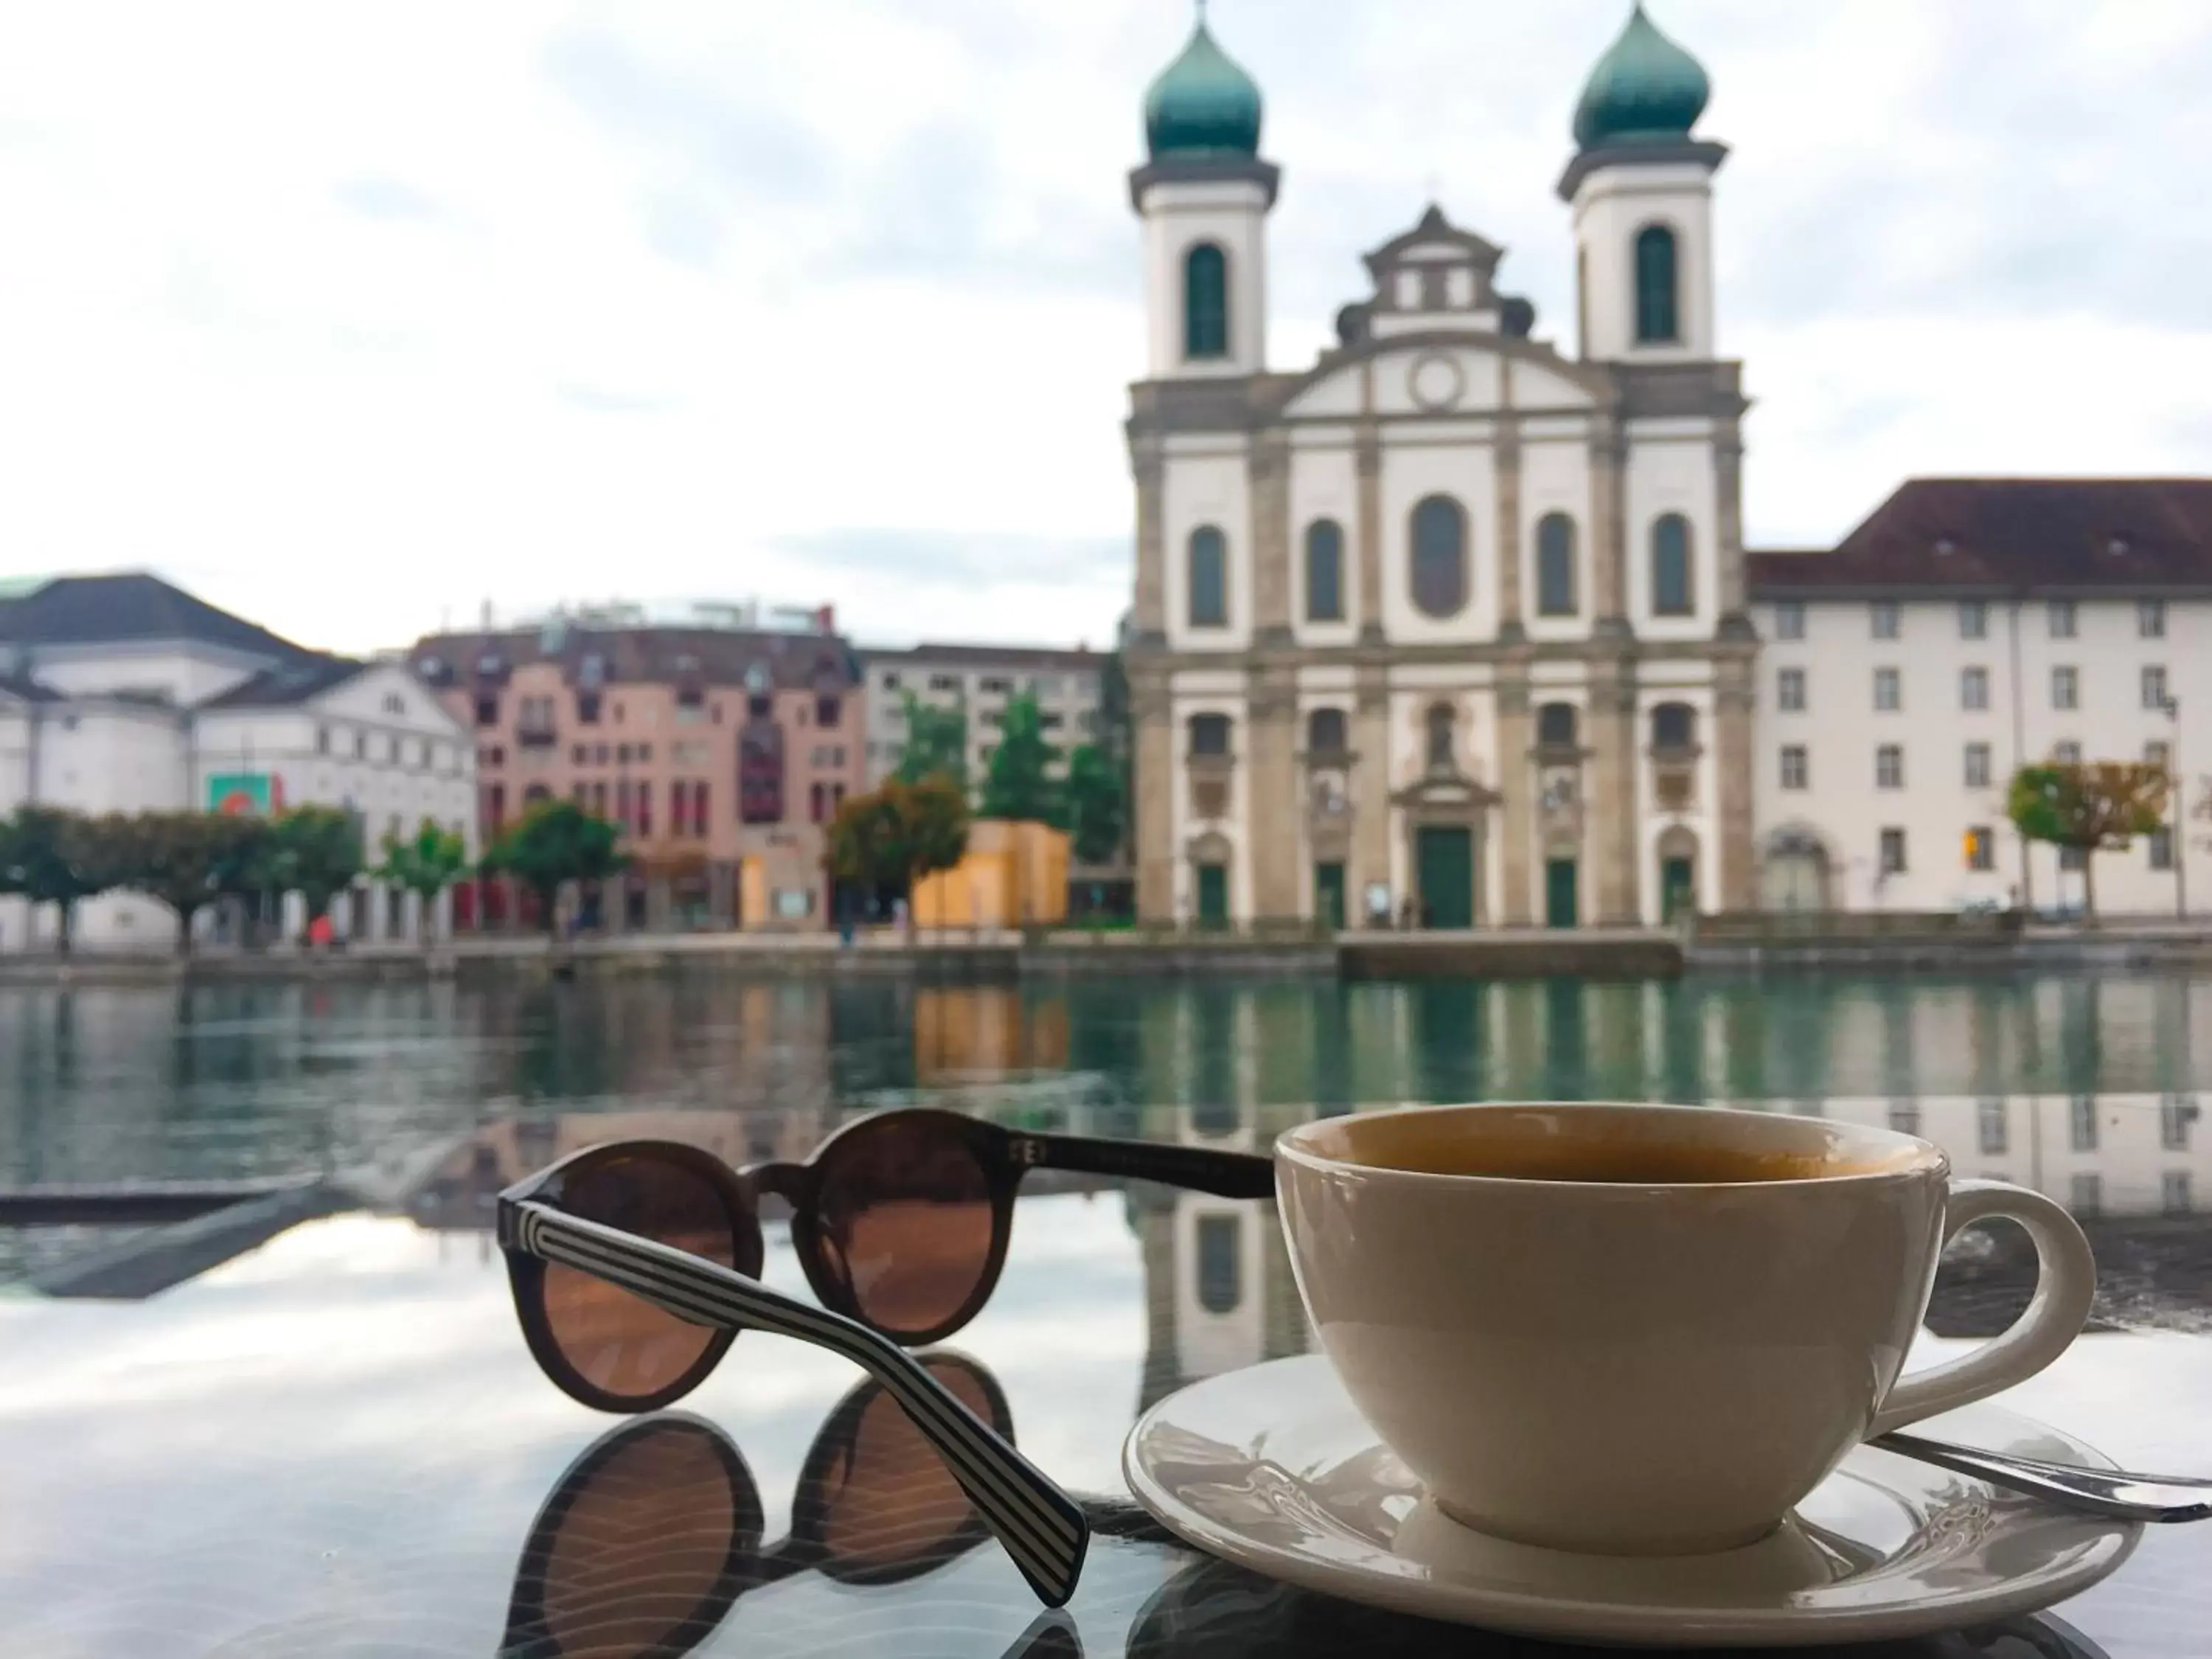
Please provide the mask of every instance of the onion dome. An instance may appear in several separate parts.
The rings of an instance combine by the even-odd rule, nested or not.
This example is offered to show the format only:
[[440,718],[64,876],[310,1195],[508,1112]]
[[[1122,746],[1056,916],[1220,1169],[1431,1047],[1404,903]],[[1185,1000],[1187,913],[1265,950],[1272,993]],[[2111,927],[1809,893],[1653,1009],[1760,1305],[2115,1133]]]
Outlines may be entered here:
[[1686,141],[1711,100],[1711,78],[1697,60],[1654,25],[1638,0],[1623,31],[1591,73],[1575,114],[1574,137],[1583,151],[1621,144]]
[[1260,146],[1263,102],[1257,83],[1222,51],[1201,19],[1183,52],[1152,82],[1144,106],[1147,138],[1152,161],[1205,157],[1255,158]]

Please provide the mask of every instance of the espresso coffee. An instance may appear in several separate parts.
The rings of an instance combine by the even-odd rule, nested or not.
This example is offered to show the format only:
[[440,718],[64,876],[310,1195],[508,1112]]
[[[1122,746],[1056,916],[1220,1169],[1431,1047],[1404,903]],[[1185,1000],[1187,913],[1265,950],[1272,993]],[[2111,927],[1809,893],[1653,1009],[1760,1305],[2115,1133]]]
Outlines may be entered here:
[[1651,1185],[1721,1185],[1826,1179],[1879,1170],[1881,1164],[1847,1160],[1835,1155],[1745,1145],[1717,1118],[1711,1133],[1700,1134],[1696,1119],[1683,1113],[1657,1133],[1646,1124],[1627,1124],[1593,1113],[1586,1128],[1576,1127],[1571,1108],[1555,1113],[1437,1113],[1431,1120],[1418,1111],[1341,1121],[1346,1141],[1340,1154],[1354,1164],[1413,1173],[1549,1182]]

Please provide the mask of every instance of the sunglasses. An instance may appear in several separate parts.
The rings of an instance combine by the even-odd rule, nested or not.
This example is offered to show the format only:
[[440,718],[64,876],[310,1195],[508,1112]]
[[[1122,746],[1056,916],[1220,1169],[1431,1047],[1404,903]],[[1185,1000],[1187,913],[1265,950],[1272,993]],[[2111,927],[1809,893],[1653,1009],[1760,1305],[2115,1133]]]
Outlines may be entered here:
[[[689,1394],[714,1370],[741,1329],[757,1328],[809,1341],[853,1360],[893,1398],[931,1443],[1042,1600],[1058,1607],[1072,1594],[1089,1540],[1082,1510],[904,1350],[957,1333],[986,1304],[1002,1270],[1020,1182],[1032,1170],[1153,1181],[1237,1200],[1273,1196],[1270,1159],[1204,1149],[1018,1132],[946,1111],[915,1108],[860,1118],[832,1135],[804,1164],[768,1163],[734,1170],[710,1153],[677,1143],[640,1141],[596,1146],[569,1156],[500,1194],[496,1222],[528,1347],[550,1380],[585,1406],[617,1413],[655,1412]],[[758,1207],[770,1195],[789,1204],[791,1241],[820,1308],[791,1298],[757,1282],[766,1249]]]

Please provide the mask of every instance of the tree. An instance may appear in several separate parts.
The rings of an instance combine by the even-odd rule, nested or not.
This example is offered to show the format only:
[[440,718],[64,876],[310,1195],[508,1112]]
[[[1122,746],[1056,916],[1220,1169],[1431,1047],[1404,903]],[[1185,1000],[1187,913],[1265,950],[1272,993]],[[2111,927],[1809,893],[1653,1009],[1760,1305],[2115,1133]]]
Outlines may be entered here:
[[361,826],[356,814],[339,807],[303,805],[267,820],[255,884],[278,893],[300,892],[309,926],[326,914],[336,895],[348,889],[363,870],[365,860]]
[[383,842],[384,859],[373,873],[376,880],[416,893],[422,901],[424,943],[428,944],[434,937],[434,905],[439,896],[465,874],[468,863],[465,839],[460,833],[442,829],[434,820],[425,817],[413,838],[404,842],[388,833]]
[[982,793],[981,817],[1060,824],[1064,816],[1060,788],[1049,775],[1049,769],[1062,752],[1042,737],[1041,714],[1034,696],[1025,692],[1010,699],[1004,711],[1002,734],[991,759]]
[[2142,764],[2105,763],[2079,765],[2042,764],[2023,767],[2013,776],[2007,810],[2013,824],[2027,838],[2081,851],[2082,863],[2085,913],[2095,915],[2094,855],[2100,850],[2124,848],[2131,838],[2154,832],[2164,825],[2169,784],[2164,768]]
[[199,910],[220,896],[252,891],[266,867],[270,826],[264,821],[250,817],[195,812],[147,812],[118,821],[115,832],[120,847],[118,885],[143,892],[168,905],[177,914],[179,954],[190,955],[191,923]]
[[1123,844],[1127,815],[1122,770],[1113,757],[1099,744],[1084,744],[1072,750],[1065,793],[1066,823],[1076,861],[1089,865],[1109,864],[1117,858]]
[[498,836],[481,862],[484,874],[508,876],[534,893],[549,936],[558,934],[557,896],[568,882],[602,882],[626,867],[628,858],[617,850],[617,827],[567,800],[544,800],[532,805],[521,817]]
[[27,804],[0,823],[0,894],[18,893],[33,904],[53,903],[58,909],[57,948],[64,956],[72,950],[76,904],[120,884],[122,849],[114,818],[94,819],[67,809]]
[[932,872],[957,866],[965,853],[969,814],[964,793],[952,780],[941,775],[909,785],[893,778],[872,793],[846,799],[829,825],[825,863],[834,878],[882,896],[910,896],[914,884]]
[[896,777],[902,783],[915,785],[939,775],[951,780],[966,797],[969,784],[967,764],[968,722],[964,702],[940,707],[922,703],[910,690],[902,695],[907,738]]

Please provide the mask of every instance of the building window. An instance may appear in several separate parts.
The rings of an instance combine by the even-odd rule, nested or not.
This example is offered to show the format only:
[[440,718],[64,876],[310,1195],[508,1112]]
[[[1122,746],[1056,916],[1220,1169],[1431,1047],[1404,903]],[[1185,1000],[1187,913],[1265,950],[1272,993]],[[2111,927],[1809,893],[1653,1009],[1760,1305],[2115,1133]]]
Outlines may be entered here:
[[931,676],[927,687],[932,693],[958,693],[961,689],[961,683],[957,676],[939,674]]
[[833,694],[817,694],[815,707],[815,721],[817,727],[835,728],[841,722],[842,711],[842,697]]
[[1651,744],[1656,753],[1680,755],[1696,747],[1696,712],[1690,705],[1676,702],[1658,704],[1651,713]]
[[1804,670],[1798,668],[1784,668],[1778,672],[1778,706],[1781,712],[1794,713],[1803,712],[1807,707],[1806,674]]
[[2058,850],[2058,866],[2061,871],[2069,873],[2081,873],[2085,866],[2085,859],[2082,848],[2071,845],[2062,845]]
[[2077,619],[2075,601],[2061,599],[2050,601],[2047,611],[2049,635],[2055,639],[2075,637]]
[[1193,531],[1188,542],[1188,618],[1192,628],[1225,628],[1229,623],[1225,538],[1220,529],[1208,526]]
[[979,680],[979,691],[984,695],[1010,695],[1013,690],[1013,681],[1008,677],[985,677]]
[[1314,756],[1340,756],[1348,750],[1346,718],[1343,710],[1335,708],[1317,708],[1310,713],[1308,722],[1308,749]]
[[1904,786],[1904,751],[1901,745],[1886,744],[1878,747],[1876,754],[1876,787],[1881,789],[1892,790],[1901,789]]
[[2146,639],[2163,639],[2166,635],[2166,603],[2161,599],[2145,599],[2138,602],[2137,615],[2139,637]]
[[1789,745],[1780,750],[1780,781],[1782,788],[1790,791],[1802,791],[1809,787],[1808,750],[1802,745]]
[[2166,1170],[2161,1175],[2161,1194],[2163,1212],[2168,1216],[2183,1216],[2190,1213],[2191,1209],[2191,1174],[2185,1170]]
[[1907,867],[1905,831],[1901,828],[1885,828],[1880,831],[1880,871],[1884,876],[1905,873]]
[[1805,637],[1805,607],[1801,601],[1784,601],[1777,605],[1775,614],[1777,640],[1796,641]]
[[1578,748],[1578,713],[1574,704],[1553,702],[1540,706],[1537,716],[1537,740],[1540,746],[1548,750],[1566,750]]
[[2165,712],[2168,702],[2168,688],[2167,672],[2163,665],[2147,665],[2140,671],[2142,708],[2149,712]]
[[575,695],[577,719],[580,725],[592,726],[600,723],[602,702],[600,694],[595,691],[580,691]]
[[1960,638],[1964,640],[1980,640],[1987,638],[1988,624],[1988,606],[1984,601],[1971,600],[1961,602],[1959,607],[1959,627]]
[[1688,617],[1694,611],[1690,526],[1682,514],[1667,514],[1656,521],[1651,532],[1653,614],[1662,617]]
[[2094,1218],[2101,1215],[2101,1177],[2095,1172],[2075,1173],[2070,1179],[2069,1207],[2078,1218]]
[[1969,667],[1961,671],[1960,689],[1962,708],[1967,712],[1986,712],[1989,707],[1989,672],[1984,667]]
[[481,728],[498,726],[500,716],[499,697],[495,694],[478,694],[475,699],[475,724]]
[[1680,340],[1679,294],[1679,252],[1674,232],[1662,225],[1650,225],[1639,231],[1634,244],[1636,313],[1636,337],[1638,344],[1674,343]]
[[827,813],[827,791],[823,782],[815,781],[810,785],[809,797],[810,805],[810,821],[817,824],[824,822]]
[[1412,520],[1411,593],[1414,605],[1429,617],[1445,618],[1456,615],[1465,605],[1469,586],[1468,564],[1468,528],[1465,510],[1451,497],[1435,495],[1422,501],[1414,509]]
[[1964,771],[1966,787],[1980,790],[1990,787],[1992,772],[1992,753],[1990,745],[1985,743],[1971,743],[1966,745]]
[[1574,520],[1562,513],[1547,514],[1539,523],[1537,536],[1537,582],[1539,614],[1547,617],[1572,617],[1577,611],[1577,553]]
[[2054,763],[2065,766],[2075,766],[2081,764],[2081,750],[2080,743],[2070,740],[2063,740],[2053,744],[2052,757]]
[[1966,836],[1966,866],[1968,870],[1979,872],[1988,872],[1994,870],[1994,838],[1991,831],[1987,826],[1976,826],[1968,830]]
[[1321,520],[1310,526],[1305,538],[1306,566],[1306,610],[1309,622],[1337,622],[1344,619],[1342,571],[1344,539],[1341,528],[1334,520]]
[[1185,313],[1185,353],[1190,360],[1219,359],[1229,355],[1230,326],[1226,256],[1219,246],[1201,242],[1187,252],[1184,264]]
[[1425,716],[1427,769],[1435,773],[1450,773],[1455,771],[1455,713],[1449,704],[1438,703],[1430,707]]
[[1899,712],[1901,708],[1901,683],[1899,671],[1894,668],[1877,668],[1874,674],[1874,708],[1878,712]]
[[331,732],[327,726],[318,726],[315,733],[315,750],[318,754],[325,755],[331,753]]
[[1894,601],[1876,601],[1870,605],[1870,625],[1872,637],[1877,640],[1896,640],[1899,632],[1899,606]]
[[1210,1314],[1224,1315],[1233,1312],[1242,1302],[1241,1229],[1239,1216],[1216,1214],[1199,1217],[1196,1226],[1197,1295],[1200,1306]]
[[2007,1103],[2002,1098],[1984,1098],[1978,1103],[1976,1118],[1978,1152],[1984,1156],[2000,1156],[2008,1152],[2008,1115]]
[[2148,852],[2149,868],[2155,872],[2170,872],[2174,869],[2172,833],[2169,827],[2160,827],[2149,832],[2146,837]]
[[2160,1113],[2161,1149],[2169,1152],[2187,1152],[2191,1147],[2192,1126],[2199,1113],[2194,1097],[2184,1095],[2170,1095],[2162,1099]]
[[2077,669],[2071,666],[2057,666],[2051,670],[2051,697],[2053,709],[2063,711],[2076,710],[2079,706],[2079,677]]
[[2097,1102],[2093,1096],[2082,1095],[2071,1097],[2069,1115],[2070,1148],[2076,1152],[2094,1152],[2098,1149],[2099,1132]]
[[1193,715],[1188,722],[1189,751],[1193,757],[1226,757],[1231,752],[1231,723],[1228,716],[1217,714]]

